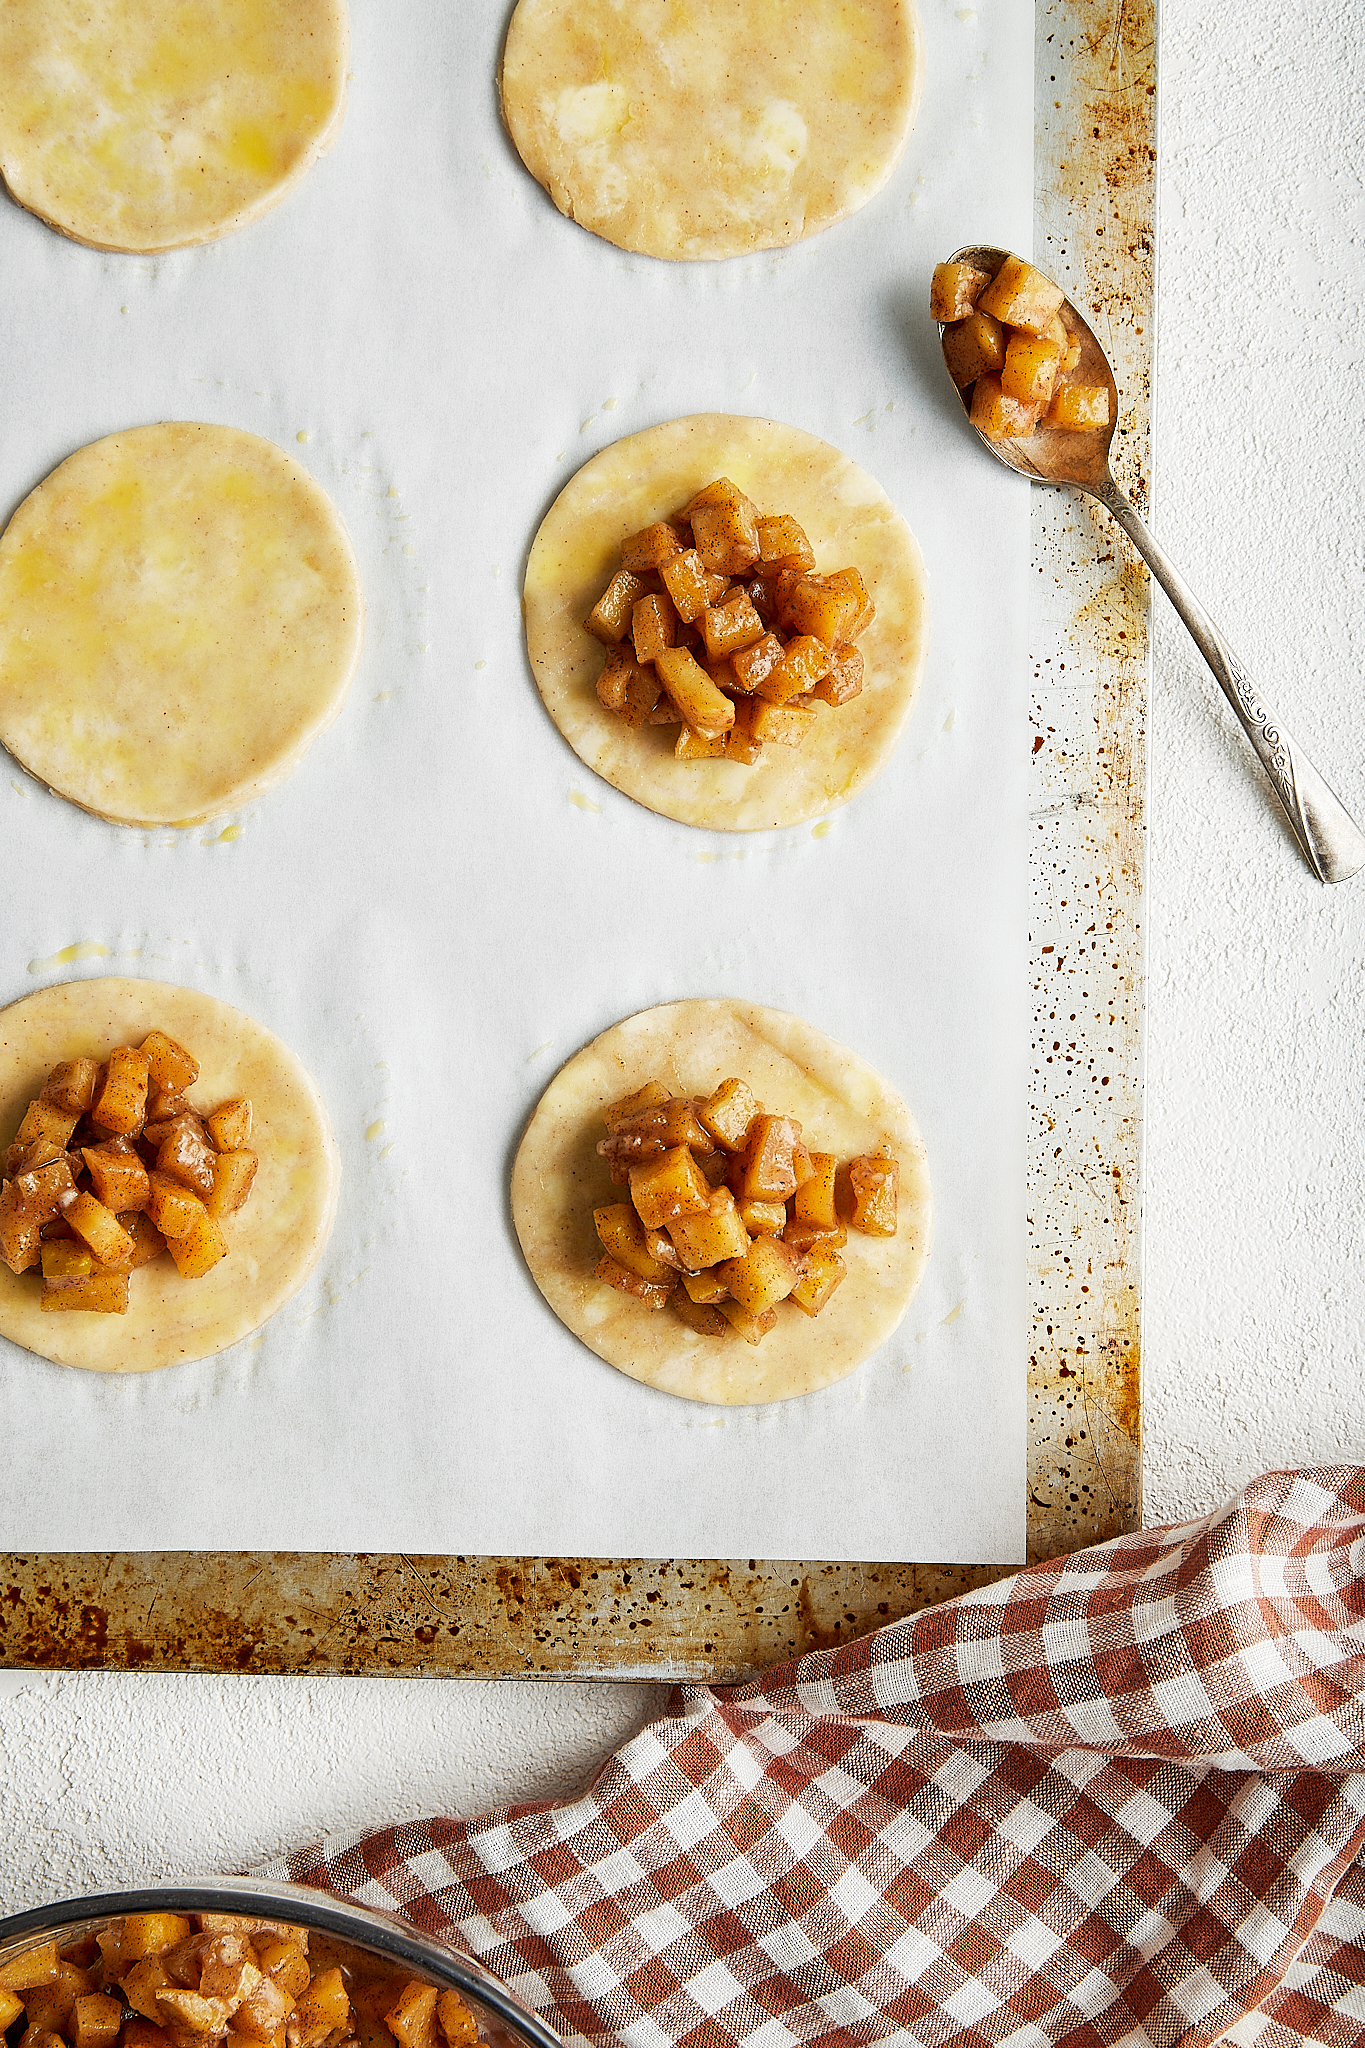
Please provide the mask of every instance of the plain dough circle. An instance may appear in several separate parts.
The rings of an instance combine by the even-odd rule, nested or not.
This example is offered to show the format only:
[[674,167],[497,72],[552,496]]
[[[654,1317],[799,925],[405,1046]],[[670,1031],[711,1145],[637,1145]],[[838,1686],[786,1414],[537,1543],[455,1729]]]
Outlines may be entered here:
[[343,115],[349,28],[344,0],[60,0],[5,0],[0,9],[0,170],[15,200],[61,232],[97,250],[147,253],[207,242],[244,225],[274,205],[332,141]]
[[339,1185],[339,1158],[321,1097],[300,1061],[273,1033],[247,1015],[205,993],[165,983],[110,976],[49,987],[0,1010],[0,1129],[7,1144],[53,1065],[81,1055],[104,1058],[115,1045],[140,1042],[151,1029],[161,1029],[192,1052],[202,1071],[188,1098],[203,1113],[236,1096],[249,1096],[254,1110],[252,1145],[260,1161],[249,1202],[224,1224],[229,1253],[200,1280],[183,1281],[167,1254],[132,1273],[127,1314],[43,1312],[33,1272],[17,1276],[0,1262],[0,1335],[56,1363],[107,1372],[143,1372],[212,1355],[248,1336],[281,1307],[308,1278],[332,1226]]
[[918,106],[922,77],[919,29],[912,0],[705,0],[519,0],[506,37],[501,76],[503,115],[522,160],[562,213],[622,248],[668,259],[716,259],[787,245],[846,217],[879,190],[901,154]]
[[52,790],[106,819],[144,825],[192,824],[240,807],[285,775],[339,709],[359,656],[364,599],[351,545],[331,500],[304,468],[275,444],[240,429],[181,422],[139,427],[87,445],[63,462],[21,503],[0,540],[0,743]]
[[[693,999],[640,1012],[599,1036],[565,1065],[546,1089],[521,1141],[512,1174],[512,1218],[533,1279],[559,1319],[599,1357],[634,1379],[681,1398],[727,1405],[770,1403],[811,1392],[846,1377],[893,1333],[918,1285],[929,1248],[932,1207],[924,1146],[906,1105],[886,1081],[849,1049],[796,1016],[734,999]],[[697,1335],[667,1308],[655,1312],[594,1278],[601,1251],[593,1223],[593,1208],[625,1198],[597,1152],[603,1107],[655,1078],[684,1095],[708,1094],[730,1075],[745,1079],[767,1111],[797,1117],[808,1146],[847,1158],[885,1147],[900,1163],[899,1229],[893,1239],[851,1233],[843,1253],[849,1271],[822,1313],[810,1319],[794,1308],[779,1309],[777,1324],[756,1348],[739,1338]]]
[[[540,693],[558,729],[587,766],[646,807],[683,823],[715,829],[752,830],[794,825],[838,807],[879,771],[894,750],[922,675],[927,649],[926,579],[920,550],[909,528],[875,479],[835,447],[800,429],[746,416],[707,414],[684,417],[616,442],[591,459],[562,490],[541,525],[529,555],[523,599],[528,652]],[[697,489],[724,474],[768,514],[789,513],[804,527],[822,572],[856,565],[876,605],[876,620],[858,642],[866,663],[864,692],[844,706],[824,708],[817,729],[799,750],[771,744],[753,767],[724,759],[680,762],[673,756],[678,727],[629,727],[599,704],[595,686],[605,652],[582,623],[618,567],[621,539],[680,509]]]

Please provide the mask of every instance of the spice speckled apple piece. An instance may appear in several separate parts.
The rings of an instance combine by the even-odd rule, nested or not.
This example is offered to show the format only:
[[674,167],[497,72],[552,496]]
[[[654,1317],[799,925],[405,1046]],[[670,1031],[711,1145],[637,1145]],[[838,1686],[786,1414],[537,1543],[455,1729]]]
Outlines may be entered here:
[[301,465],[270,441],[238,429],[179,421],[132,429],[80,448],[28,495],[0,538],[0,740],[25,768],[62,796],[111,821],[147,825],[195,824],[247,803],[285,775],[340,708],[360,652],[364,602],[351,544],[331,500]]
[[[680,418],[613,443],[583,466],[562,490],[541,524],[530,553],[523,592],[528,655],[542,699],[560,732],[587,766],[647,808],[688,825],[742,831],[792,826],[843,804],[884,766],[898,742],[923,672],[928,636],[926,573],[915,538],[876,480],[839,450],[801,429],[752,417],[708,413]],[[820,707],[818,727],[798,750],[770,743],[752,767],[727,759],[689,761],[675,759],[676,726],[627,726],[599,703],[595,690],[605,651],[582,624],[619,566],[622,539],[681,510],[695,492],[721,475],[730,478],[764,514],[790,514],[806,530],[820,572],[858,567],[876,607],[876,619],[857,643],[866,667],[863,692],[846,705]]]
[[504,117],[520,156],[562,213],[621,248],[669,259],[717,259],[790,244],[847,216],[877,192],[896,164],[914,121],[922,83],[920,40],[913,0],[748,0],[632,0],[520,0],[506,38],[500,82]]
[[85,1055],[104,1060],[117,1045],[138,1045],[154,1028],[173,1038],[199,1061],[200,1074],[187,1096],[202,1114],[237,1096],[251,1099],[254,1115],[251,1144],[259,1163],[248,1204],[223,1222],[229,1252],[201,1279],[183,1279],[167,1253],[132,1273],[127,1314],[47,1313],[40,1308],[40,1282],[33,1271],[17,1276],[0,1263],[0,1335],[56,1363],[104,1372],[144,1372],[213,1355],[254,1332],[303,1285],[323,1249],[334,1217],[340,1180],[339,1156],[319,1091],[298,1058],[266,1027],[215,997],[172,984],[118,977],[105,977],[50,986],[0,1010],[0,1131],[7,1142],[54,1065]]
[[[797,1016],[734,999],[693,999],[641,1012],[606,1031],[571,1059],[548,1086],[524,1134],[512,1172],[512,1214],[532,1278],[560,1320],[598,1356],[635,1380],[685,1399],[730,1406],[784,1401],[829,1385],[849,1375],[894,1332],[919,1284],[931,1240],[931,1198],[925,1149],[908,1108],[889,1083],[850,1050]],[[783,1303],[776,1326],[754,1347],[736,1334],[716,1338],[697,1334],[667,1308],[653,1310],[594,1277],[602,1250],[594,1228],[593,1208],[624,1198],[595,1147],[605,1134],[602,1109],[655,1079],[679,1095],[706,1096],[731,1075],[746,1081],[767,1112],[798,1119],[807,1147],[847,1158],[873,1151],[888,1151],[900,1164],[899,1222],[895,1238],[874,1238],[851,1231],[841,1252],[849,1271],[825,1308],[813,1319]]]
[[345,0],[101,0],[6,0],[0,11],[0,171],[15,200],[63,234],[101,251],[149,253],[204,243],[245,225],[277,203],[333,141],[343,114],[348,52]]

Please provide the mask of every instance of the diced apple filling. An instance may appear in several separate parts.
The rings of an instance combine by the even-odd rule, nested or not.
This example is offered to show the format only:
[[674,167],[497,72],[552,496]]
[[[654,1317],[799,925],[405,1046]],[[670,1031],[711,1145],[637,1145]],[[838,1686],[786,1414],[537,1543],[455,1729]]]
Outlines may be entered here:
[[841,1163],[835,1154],[807,1149],[798,1121],[766,1110],[743,1079],[729,1077],[704,1099],[672,1095],[661,1082],[650,1082],[603,1110],[607,1133],[597,1147],[618,1186],[628,1186],[630,1198],[595,1207],[592,1217],[603,1252],[595,1277],[655,1311],[669,1308],[699,1335],[737,1335],[755,1345],[776,1325],[781,1304],[788,1300],[809,1317],[821,1312],[846,1274],[840,1254],[850,1228],[876,1237],[896,1232],[898,1163],[888,1152],[869,1153]]
[[[673,752],[680,761],[724,759],[746,766],[762,760],[765,742],[802,746],[823,715],[815,706],[838,707],[861,693],[865,682],[862,655],[854,644],[875,618],[875,607],[856,567],[817,575],[814,550],[799,523],[787,514],[763,515],[731,481],[721,477],[696,494],[678,515],[628,536],[621,543],[622,562],[584,624],[607,649],[596,692],[603,707],[630,725],[681,725]],[[794,715],[761,718],[752,697]],[[1004,362],[1004,342],[983,368]]]
[[[139,1047],[115,1047],[104,1065],[86,1055],[56,1066],[29,1105],[3,1160],[5,1179],[0,1185],[0,1258],[16,1274],[39,1269],[43,1311],[127,1312],[130,1272],[169,1251],[183,1278],[201,1277],[227,1255],[229,1246],[221,1225],[248,1200],[257,1169],[257,1154],[249,1148],[253,1110],[247,1098],[233,1098],[203,1116],[192,1109],[185,1092],[199,1077],[198,1063],[187,1050],[161,1031],[151,1031]],[[143,2017],[160,2022],[155,2007]]]
[[1033,266],[1010,255],[996,275],[962,263],[942,263],[935,269],[931,293],[931,316],[944,323],[943,352],[949,371],[969,402],[971,422],[988,438],[1024,438],[1041,429],[1077,432],[1108,429],[1112,424],[1110,386],[1076,379],[1083,345],[1061,314],[1065,294]]

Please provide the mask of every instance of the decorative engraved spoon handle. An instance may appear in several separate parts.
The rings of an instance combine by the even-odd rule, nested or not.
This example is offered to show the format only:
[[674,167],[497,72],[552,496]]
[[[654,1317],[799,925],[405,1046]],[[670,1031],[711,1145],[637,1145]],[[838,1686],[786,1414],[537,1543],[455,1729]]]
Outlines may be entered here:
[[1253,684],[1224,637],[1186,585],[1121,490],[1110,480],[1090,488],[1122,527],[1169,597],[1225,694],[1265,770],[1299,844],[1319,880],[1329,884],[1345,880],[1365,865],[1365,836]]

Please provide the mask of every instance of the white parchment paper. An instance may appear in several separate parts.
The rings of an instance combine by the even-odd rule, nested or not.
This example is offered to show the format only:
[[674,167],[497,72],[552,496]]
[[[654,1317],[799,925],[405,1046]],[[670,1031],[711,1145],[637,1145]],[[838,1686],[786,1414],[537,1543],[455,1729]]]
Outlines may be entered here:
[[[77,974],[130,973],[196,985],[255,1014],[296,1049],[324,1090],[344,1157],[341,1216],[313,1281],[263,1332],[217,1359],[146,1376],[86,1376],[0,1343],[0,1546],[9,1549],[272,1548],[1019,1562],[1024,1542],[1025,639],[1028,493],[967,439],[925,311],[932,262],[966,240],[1029,248],[1032,192],[1032,7],[921,0],[929,76],[917,129],[888,187],[853,219],[791,250],[717,265],[673,266],[621,253],[562,219],[519,164],[498,122],[495,76],[507,9],[491,0],[353,0],[353,80],[339,144],[272,216],[213,247],[150,260],[87,252],[0,199],[0,517],[84,441],[151,419],[197,418],[248,427],[296,452],[335,499],[356,544],[368,597],[367,645],[346,708],[290,780],[235,818],[184,831],[131,832],[84,816],[0,756],[0,837],[6,864],[0,1002]],[[524,558],[544,509],[579,463],[620,434],[701,409],[756,413],[819,433],[873,471],[919,536],[932,584],[930,668],[902,746],[877,783],[827,820],[771,835],[712,835],[658,819],[591,777],[544,716],[522,648],[518,602]],[[668,999],[729,993],[799,1012],[874,1063],[910,1101],[930,1150],[937,1234],[926,1280],[897,1336],[852,1378],[818,1395],[762,1410],[710,1410],[647,1390],[600,1363],[556,1322],[528,1279],[507,1216],[507,1173],[523,1124],[557,1065],[620,1016]]]

